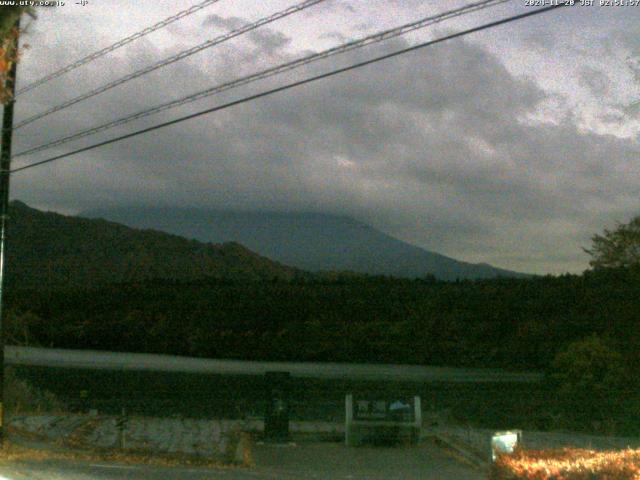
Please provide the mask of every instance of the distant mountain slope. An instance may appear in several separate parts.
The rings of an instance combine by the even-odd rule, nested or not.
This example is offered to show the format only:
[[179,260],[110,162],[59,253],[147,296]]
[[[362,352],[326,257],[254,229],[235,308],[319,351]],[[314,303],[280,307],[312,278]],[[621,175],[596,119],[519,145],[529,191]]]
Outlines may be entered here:
[[139,228],[151,228],[203,241],[219,242],[236,241],[271,259],[306,270],[348,270],[361,273],[391,275],[401,277],[422,277],[431,274],[443,280],[486,278],[501,276],[525,276],[514,272],[500,269],[484,264],[474,264],[463,262],[413,246],[348,217],[311,213],[244,212],[154,207],[150,208],[121,208],[99,209],[83,212],[82,216],[93,218],[103,218]]
[[7,246],[7,276],[10,283],[20,286],[74,286],[81,285],[88,286],[113,282],[134,281],[150,278],[167,278],[181,280],[206,277],[252,280],[279,278],[290,278],[298,274],[296,269],[284,266],[256,254],[236,243],[213,245],[183,238],[163,232],[135,229],[103,220],[95,220],[62,215],[33,209],[21,202],[13,201],[10,206],[10,215]]

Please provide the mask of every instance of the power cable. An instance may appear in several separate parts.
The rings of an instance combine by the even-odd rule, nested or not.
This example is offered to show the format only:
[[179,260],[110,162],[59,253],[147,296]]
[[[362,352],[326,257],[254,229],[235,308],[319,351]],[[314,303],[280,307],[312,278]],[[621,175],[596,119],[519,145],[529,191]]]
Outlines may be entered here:
[[214,86],[205,90],[147,109],[129,115],[31,148],[19,152],[12,157],[14,158],[47,150],[62,145],[71,141],[91,135],[164,111],[178,107],[222,92],[279,74],[330,57],[403,35],[410,32],[453,18],[511,1],[512,0],[484,0],[433,16],[431,16],[356,40],[273,67],[269,68],[235,80]]
[[201,51],[219,44],[270,23],[303,10],[326,0],[306,0],[301,3],[249,24],[234,30],[162,60],[149,66],[120,78],[88,92],[26,119],[16,124],[12,129],[16,130],[44,117],[64,109],[104,92],[129,81],[149,73],[163,67],[181,60]]
[[166,27],[172,23],[192,14],[220,1],[221,0],[206,0],[165,19],[155,24],[129,36],[124,38],[113,44],[90,54],[74,62],[23,87],[17,91],[16,96],[31,90],[65,74],[115,50],[159,29]]
[[81,153],[106,145],[130,138],[162,128],[234,106],[322,79],[330,77],[420,49],[449,40],[505,24],[564,7],[570,4],[561,3],[491,22],[409,47],[348,66],[275,88],[237,100],[143,129],[69,152],[13,169],[9,173],[15,173]]

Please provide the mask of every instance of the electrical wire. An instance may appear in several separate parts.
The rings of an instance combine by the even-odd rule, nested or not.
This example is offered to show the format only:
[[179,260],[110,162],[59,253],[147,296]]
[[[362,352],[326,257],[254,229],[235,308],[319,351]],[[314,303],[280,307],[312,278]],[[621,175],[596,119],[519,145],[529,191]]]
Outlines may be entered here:
[[16,96],[31,90],[94,60],[128,44],[144,36],[169,25],[174,22],[186,17],[220,1],[221,0],[206,0],[178,13],[142,30],[122,39],[115,43],[102,49],[92,53],[70,64],[27,85],[17,91]]
[[348,66],[291,83],[221,105],[191,114],[169,121],[101,142],[69,152],[13,169],[8,173],[15,173],[81,153],[106,145],[114,143],[162,128],[189,120],[198,117],[283,91],[320,80],[414,51],[449,40],[463,36],[544,13],[570,5],[566,3],[560,3],[498,20],[425,42]]
[[62,145],[71,141],[91,135],[164,111],[171,109],[235,88],[285,72],[330,57],[403,35],[410,32],[453,18],[509,2],[510,0],[484,0],[476,3],[469,4],[454,10],[431,16],[356,40],[351,41],[341,45],[260,71],[244,77],[218,85],[126,116],[40,145],[19,152],[11,157],[14,158],[47,150]]
[[236,37],[265,25],[303,10],[326,0],[306,0],[301,3],[293,6],[257,21],[234,30],[162,60],[156,63],[134,72],[65,102],[38,114],[32,116],[16,124],[12,130],[16,130],[49,115],[67,108],[134,79],[142,76],[161,68]]

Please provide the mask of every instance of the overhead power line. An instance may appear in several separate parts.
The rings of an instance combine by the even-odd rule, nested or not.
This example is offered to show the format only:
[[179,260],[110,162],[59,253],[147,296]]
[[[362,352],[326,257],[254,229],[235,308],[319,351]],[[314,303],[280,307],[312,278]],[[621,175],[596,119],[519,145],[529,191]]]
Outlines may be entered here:
[[431,16],[356,40],[313,54],[263,70],[241,78],[221,84],[129,115],[31,148],[17,153],[14,158],[47,150],[87,136],[95,134],[164,111],[171,109],[238,87],[301,67],[310,63],[400,36],[405,34],[446,20],[505,3],[512,0],[485,0],[469,4],[454,10]]
[[94,60],[128,44],[144,36],[169,25],[174,22],[186,17],[220,1],[221,0],[206,0],[202,2],[182,11],[140,31],[122,39],[115,43],[102,49],[92,53],[74,62],[23,87],[17,91],[16,96],[31,90]]
[[149,66],[120,78],[88,92],[26,119],[18,123],[14,126],[14,130],[18,129],[35,121],[97,95],[136,78],[147,74],[158,69],[193,55],[201,51],[219,44],[270,23],[293,14],[322,2],[326,0],[305,0],[303,2],[244,26],[233,30],[225,34],[169,57]]
[[169,126],[264,97],[346,72],[398,56],[456,38],[537,15],[570,5],[561,3],[505,18],[425,42],[348,66],[271,89],[214,107],[146,128],[85,147],[16,168],[11,170],[10,174],[22,171],[101,147]]

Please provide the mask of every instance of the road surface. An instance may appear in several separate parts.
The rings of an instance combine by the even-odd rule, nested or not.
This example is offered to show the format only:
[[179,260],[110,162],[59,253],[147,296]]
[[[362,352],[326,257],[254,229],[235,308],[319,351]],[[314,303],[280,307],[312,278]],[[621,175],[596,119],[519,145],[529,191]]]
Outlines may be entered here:
[[486,477],[479,471],[460,462],[434,445],[429,443],[413,447],[364,447],[350,448],[338,443],[311,443],[298,445],[258,445],[255,452],[256,467],[249,469],[162,468],[145,466],[132,466],[117,464],[59,461],[31,462],[20,462],[9,465],[0,465],[0,480],[225,480],[437,480],[480,480]]

